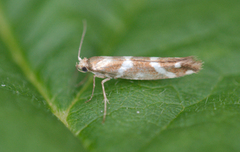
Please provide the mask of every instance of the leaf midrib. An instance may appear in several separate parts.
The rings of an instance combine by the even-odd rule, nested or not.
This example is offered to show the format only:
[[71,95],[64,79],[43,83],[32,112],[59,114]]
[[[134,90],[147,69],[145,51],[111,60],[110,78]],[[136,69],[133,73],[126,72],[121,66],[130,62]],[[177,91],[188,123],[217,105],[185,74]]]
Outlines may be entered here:
[[[53,114],[59,119],[69,128],[64,111],[59,111],[59,110],[57,106],[53,104],[55,98],[51,98],[48,92],[49,92],[47,88],[41,81],[41,80],[37,78],[37,76],[31,67],[26,58],[24,55],[23,51],[18,43],[16,38],[17,36],[13,34],[9,22],[5,17],[4,12],[2,8],[2,6],[0,3],[0,36],[5,44],[7,48],[8,48],[13,61],[22,71],[24,75],[27,79],[37,90],[43,97],[46,101],[50,108]],[[79,94],[85,90],[85,86],[80,90]]]

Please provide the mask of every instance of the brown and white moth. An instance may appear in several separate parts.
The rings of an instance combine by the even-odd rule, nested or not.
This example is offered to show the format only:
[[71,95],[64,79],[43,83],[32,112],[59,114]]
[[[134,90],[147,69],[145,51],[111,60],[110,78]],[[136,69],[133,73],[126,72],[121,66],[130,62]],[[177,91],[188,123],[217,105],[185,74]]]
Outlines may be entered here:
[[101,81],[104,99],[104,108],[103,123],[106,117],[107,111],[107,102],[109,103],[105,92],[104,83],[108,81],[113,78],[115,79],[119,78],[123,79],[138,80],[155,80],[162,79],[175,78],[191,74],[196,73],[201,69],[202,61],[196,61],[193,56],[185,57],[163,57],[165,58],[157,57],[144,57],[122,56],[97,56],[89,58],[90,59],[85,58],[81,59],[80,55],[82,44],[86,31],[86,22],[84,22],[84,28],[81,40],[79,49],[78,56],[79,63],[75,64],[79,72],[91,72],[94,74],[93,79],[93,87],[92,94],[90,98],[87,102],[91,100],[93,96],[95,87],[95,77],[102,78],[106,78]]

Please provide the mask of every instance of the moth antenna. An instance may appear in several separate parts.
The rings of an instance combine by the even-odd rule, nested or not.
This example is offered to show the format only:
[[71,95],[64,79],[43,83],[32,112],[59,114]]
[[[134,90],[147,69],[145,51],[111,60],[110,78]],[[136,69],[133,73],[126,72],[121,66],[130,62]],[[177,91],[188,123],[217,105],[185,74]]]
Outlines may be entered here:
[[83,31],[80,43],[78,54],[78,59],[79,61],[82,60],[80,56],[81,49],[82,47],[83,39],[84,39],[87,27],[87,23],[86,20],[83,20]]

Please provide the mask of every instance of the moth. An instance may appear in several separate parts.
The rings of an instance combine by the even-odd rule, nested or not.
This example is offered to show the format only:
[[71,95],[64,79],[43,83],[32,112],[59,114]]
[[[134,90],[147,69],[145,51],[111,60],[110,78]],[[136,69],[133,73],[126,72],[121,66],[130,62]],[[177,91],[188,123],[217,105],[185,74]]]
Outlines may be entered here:
[[81,48],[86,31],[86,22],[84,22],[84,26],[79,48],[78,55],[78,61],[79,61],[76,65],[77,70],[84,73],[87,72],[91,72],[94,74],[93,79],[93,85],[92,94],[89,100],[85,102],[89,102],[92,98],[94,94],[95,84],[95,79],[96,77],[100,78],[104,78],[101,83],[103,92],[104,102],[104,107],[103,122],[105,121],[107,112],[107,103],[109,103],[105,92],[104,83],[111,79],[115,79],[122,78],[120,79],[141,80],[153,80],[173,78],[181,77],[187,75],[191,74],[196,73],[201,69],[202,63],[203,62],[195,60],[195,58],[191,56],[187,57],[144,57],[122,56],[97,56],[89,58],[90,59],[80,57]]

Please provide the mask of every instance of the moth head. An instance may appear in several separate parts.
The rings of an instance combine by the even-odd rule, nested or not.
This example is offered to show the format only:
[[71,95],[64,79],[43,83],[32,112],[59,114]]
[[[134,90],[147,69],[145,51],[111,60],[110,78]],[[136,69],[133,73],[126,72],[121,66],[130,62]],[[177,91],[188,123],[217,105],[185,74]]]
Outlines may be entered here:
[[88,63],[88,59],[86,58],[82,58],[84,59],[79,60],[79,63],[76,63],[76,67],[78,71],[83,72],[83,73],[88,72],[89,68]]

